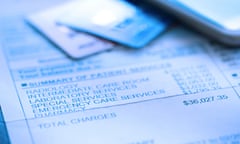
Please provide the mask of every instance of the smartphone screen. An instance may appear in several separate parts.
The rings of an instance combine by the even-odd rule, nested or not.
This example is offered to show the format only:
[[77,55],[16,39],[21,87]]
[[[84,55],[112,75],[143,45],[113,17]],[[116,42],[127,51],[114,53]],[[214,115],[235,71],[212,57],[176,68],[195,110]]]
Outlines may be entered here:
[[196,12],[200,15],[221,26],[229,30],[239,30],[240,28],[240,5],[239,0],[177,0],[181,5],[191,9],[192,10]]

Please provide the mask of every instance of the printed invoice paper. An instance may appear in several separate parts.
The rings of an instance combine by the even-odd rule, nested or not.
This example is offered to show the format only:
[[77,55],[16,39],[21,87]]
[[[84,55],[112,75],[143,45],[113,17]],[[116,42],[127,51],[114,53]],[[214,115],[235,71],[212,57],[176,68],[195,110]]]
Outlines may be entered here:
[[74,144],[168,144],[227,144],[240,142],[240,101],[239,97],[240,91],[240,70],[239,49],[228,49],[217,45],[213,45],[180,27],[174,28],[164,35],[158,38],[146,48],[140,50],[126,49],[115,46],[114,49],[83,60],[73,61],[67,58],[52,45],[27,25],[19,14],[21,12],[17,11],[9,16],[0,16],[0,70],[0,106],[0,144],[11,144],[63,144],[67,143]]

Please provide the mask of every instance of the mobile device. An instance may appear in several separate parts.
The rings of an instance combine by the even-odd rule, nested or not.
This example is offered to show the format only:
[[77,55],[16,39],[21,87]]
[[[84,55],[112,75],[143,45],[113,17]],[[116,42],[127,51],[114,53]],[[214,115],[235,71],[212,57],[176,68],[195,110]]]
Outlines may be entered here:
[[145,0],[145,2],[152,4],[174,16],[188,25],[194,28],[204,34],[222,43],[232,46],[240,46],[240,0]]

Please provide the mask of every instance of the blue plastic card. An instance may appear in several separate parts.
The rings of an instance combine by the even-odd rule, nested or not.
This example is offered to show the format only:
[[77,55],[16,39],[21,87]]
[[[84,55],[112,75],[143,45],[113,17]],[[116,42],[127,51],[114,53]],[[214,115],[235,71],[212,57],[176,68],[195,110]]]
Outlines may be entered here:
[[117,0],[82,0],[80,1],[75,1],[70,3],[65,7],[68,7],[64,14],[57,18],[57,21],[62,24],[66,25],[76,30],[87,32],[109,40],[131,47],[135,48],[139,48],[143,47],[147,44],[153,39],[166,29],[168,23],[162,19],[158,19],[147,13],[141,9],[125,1]]

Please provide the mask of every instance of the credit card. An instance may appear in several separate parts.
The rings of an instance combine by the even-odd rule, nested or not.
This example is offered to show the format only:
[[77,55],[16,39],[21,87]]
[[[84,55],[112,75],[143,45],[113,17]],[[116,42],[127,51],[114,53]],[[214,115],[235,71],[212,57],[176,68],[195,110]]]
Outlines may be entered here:
[[60,23],[66,25],[76,30],[87,32],[112,41],[131,47],[136,48],[142,48],[147,44],[153,39],[166,29],[169,23],[162,19],[157,18],[149,14],[138,7],[126,1],[120,0],[80,0],[68,3],[68,8],[63,15],[61,15],[56,19]]
[[65,8],[64,5],[56,8],[50,9],[45,11],[30,15],[27,19],[27,21],[37,29],[51,41],[60,48],[69,56],[75,59],[77,59],[85,57],[113,48],[114,44],[105,40],[100,39],[94,36],[81,32],[77,32],[63,25],[57,24],[54,19],[63,13],[64,13],[66,6]]

